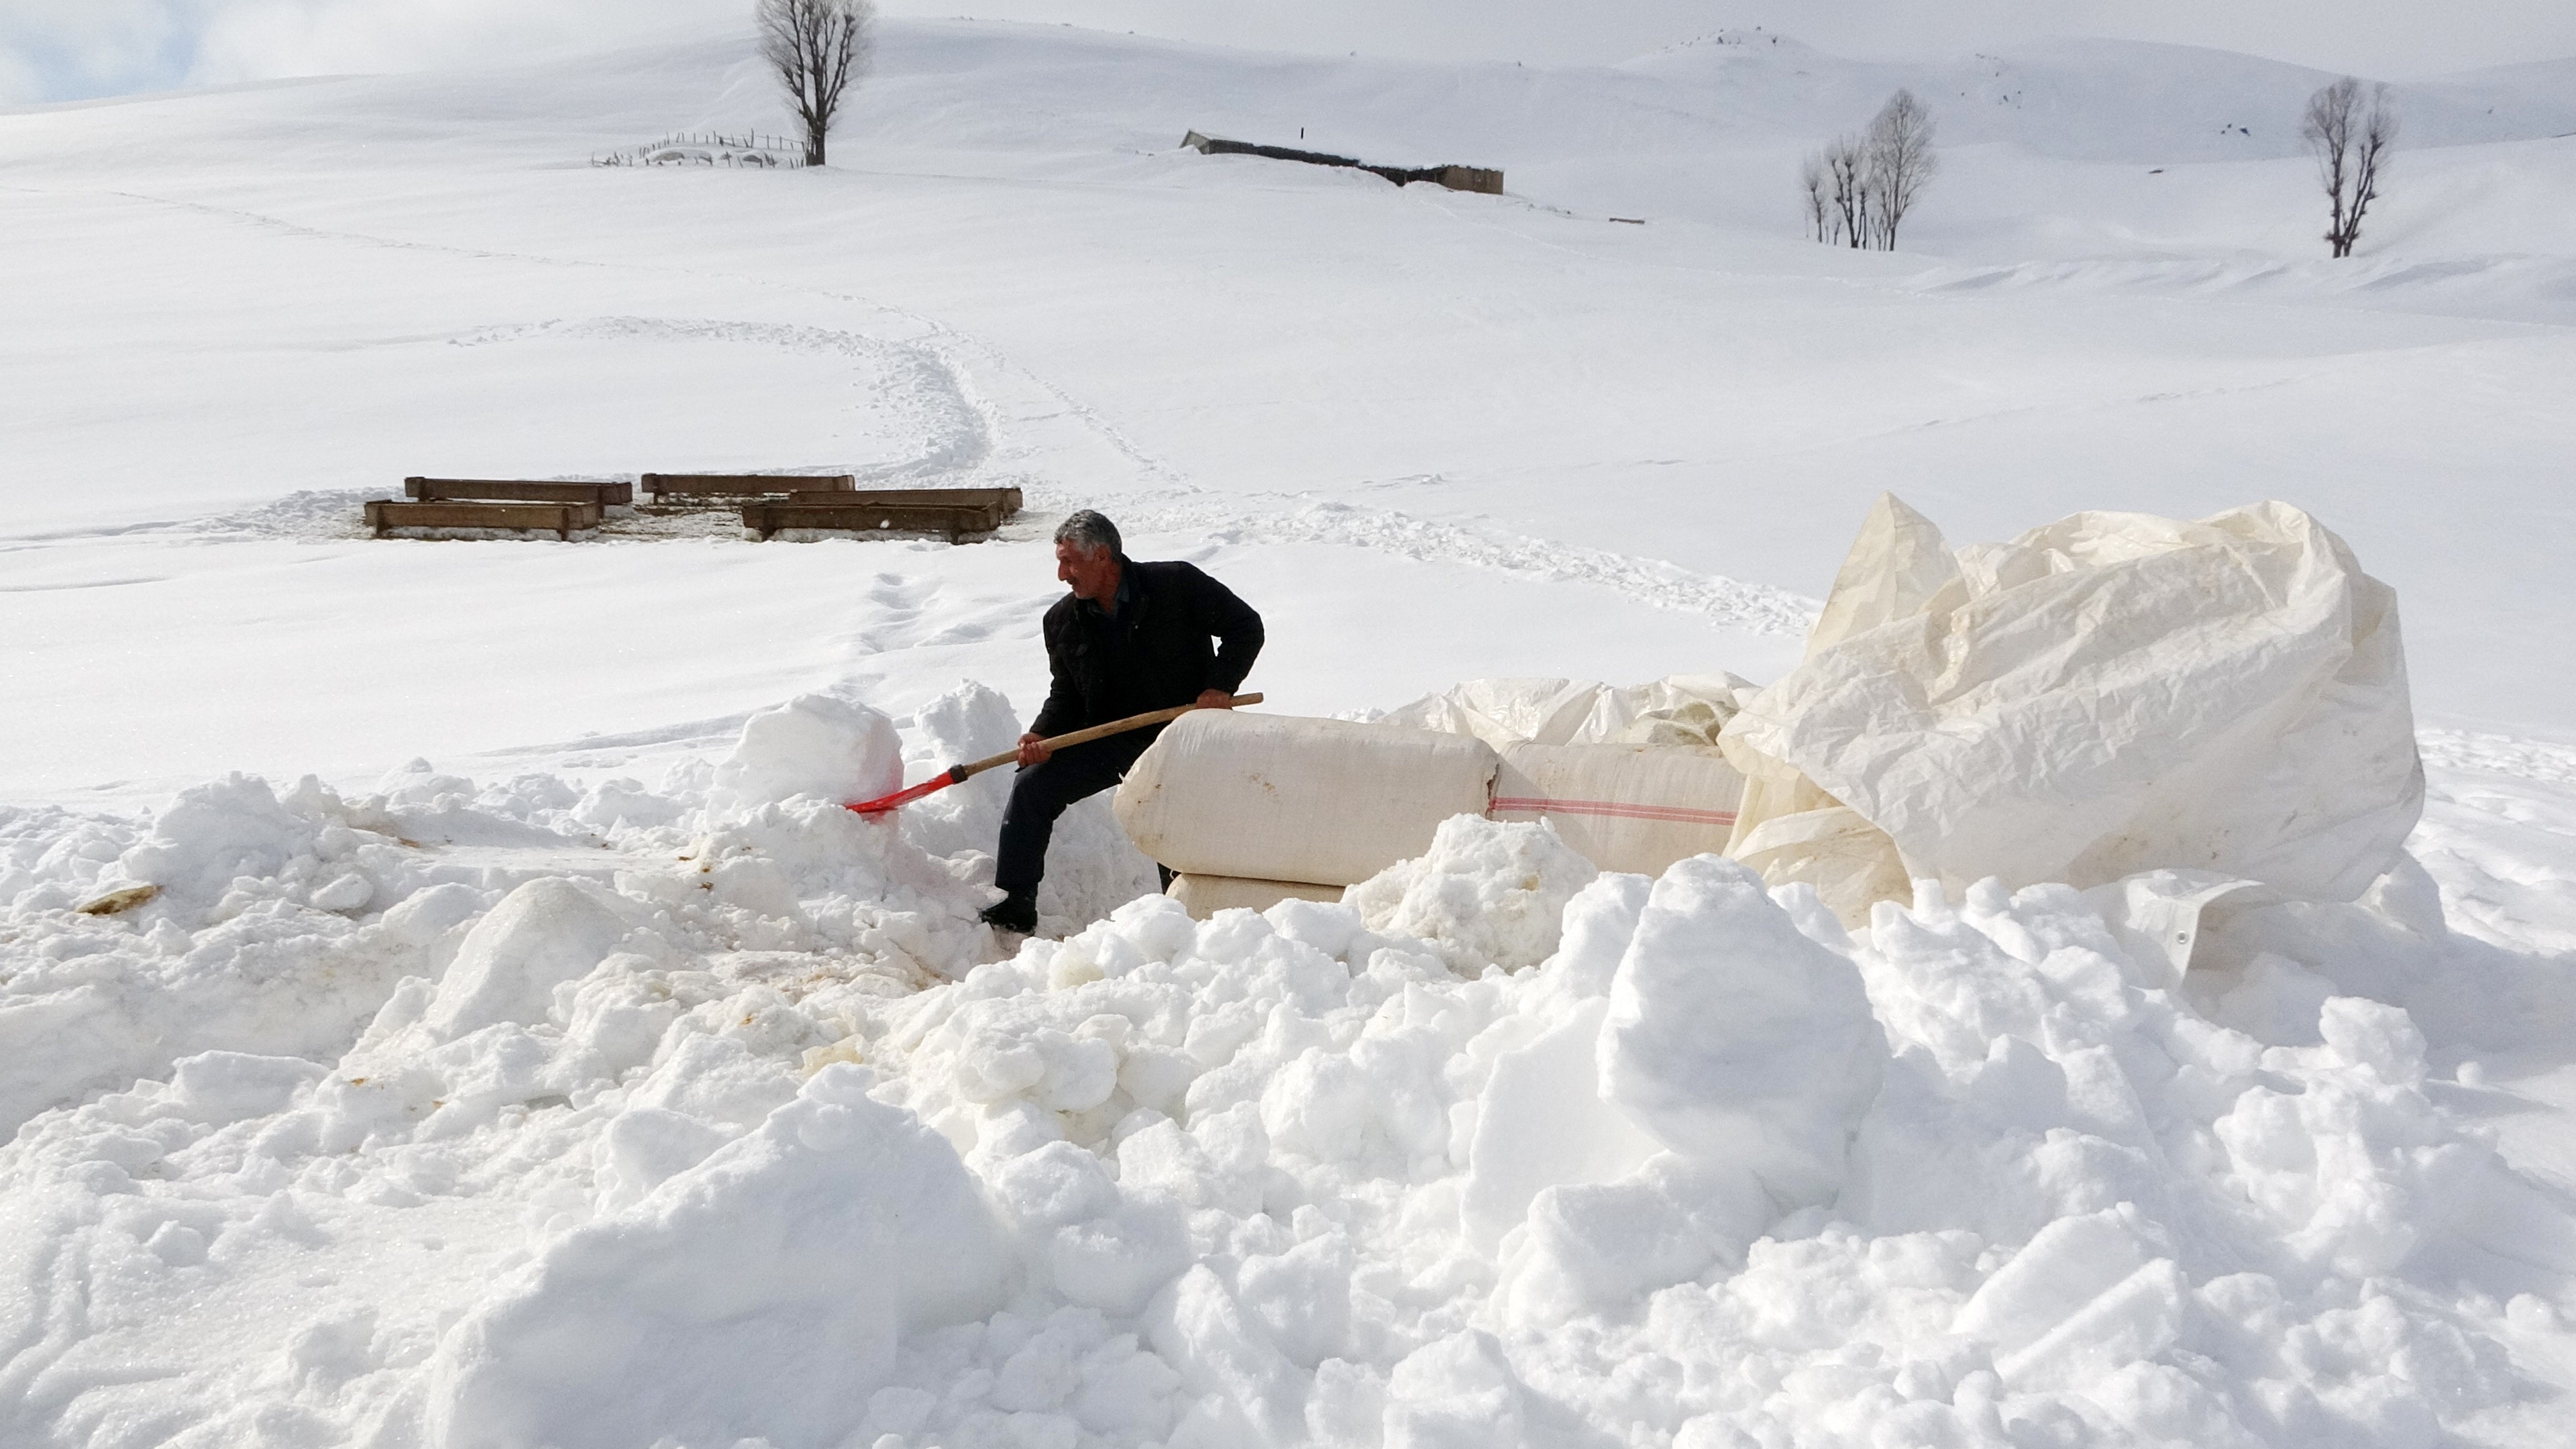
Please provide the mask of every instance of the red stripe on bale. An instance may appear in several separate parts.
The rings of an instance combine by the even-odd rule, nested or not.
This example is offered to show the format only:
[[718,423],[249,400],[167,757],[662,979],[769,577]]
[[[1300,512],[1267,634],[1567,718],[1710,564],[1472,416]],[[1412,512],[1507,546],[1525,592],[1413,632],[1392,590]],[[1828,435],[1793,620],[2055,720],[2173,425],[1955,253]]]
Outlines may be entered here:
[[1586,815],[1732,827],[1736,819],[1735,812],[1702,810],[1683,807],[1610,801],[1509,797],[1498,797],[1491,802],[1490,813],[1563,814]]

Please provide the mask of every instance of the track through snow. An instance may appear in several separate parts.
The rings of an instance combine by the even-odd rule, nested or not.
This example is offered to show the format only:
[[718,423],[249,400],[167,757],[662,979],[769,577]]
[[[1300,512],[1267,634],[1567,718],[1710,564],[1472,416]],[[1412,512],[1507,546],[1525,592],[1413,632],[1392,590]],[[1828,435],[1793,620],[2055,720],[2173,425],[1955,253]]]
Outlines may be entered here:
[[[1652,607],[1699,615],[1713,623],[1767,635],[1803,637],[1820,606],[1817,602],[1773,588],[1698,574],[1660,559],[1633,557],[1544,539],[1452,525],[1403,513],[1328,500],[1278,503],[1255,496],[1232,495],[1222,503],[1188,503],[1143,513],[1158,532],[1188,525],[1221,542],[1321,542],[1370,549],[1413,560],[1459,562],[1548,581],[1592,583]],[[1246,502],[1265,511],[1243,515]]]
[[[1458,562],[1546,581],[1592,582],[1639,602],[1763,634],[1803,634],[1818,604],[1782,590],[1694,573],[1673,563],[1413,517],[1403,512],[1300,497],[1237,492],[1213,494],[1141,448],[1068,388],[1016,362],[985,341],[931,318],[856,293],[791,286],[735,274],[669,267],[674,274],[818,296],[888,318],[896,338],[856,331],[706,318],[599,317],[489,326],[444,339],[459,347],[495,346],[541,337],[747,342],[792,353],[853,358],[872,409],[911,420],[923,433],[909,457],[897,462],[820,461],[810,471],[856,470],[864,485],[962,487],[1005,481],[987,473],[997,429],[1009,429],[1010,482],[1035,486],[1043,504],[1108,507],[1126,514],[1133,533],[1191,532],[1226,542],[1317,542],[1373,550],[1409,560]],[[376,493],[300,495],[279,505],[206,521],[204,531],[229,536],[352,537],[335,514]],[[114,194],[235,218],[293,235],[551,266],[620,265],[545,255],[440,246],[359,232],[311,227],[266,214],[118,192]],[[1048,425],[1069,422],[1151,480],[1142,486],[1047,484],[1037,479],[1063,472]],[[1054,402],[1054,408],[979,402],[1033,389]],[[972,356],[988,382],[979,390],[949,354]]]
[[[525,252],[458,247],[304,224],[264,213],[117,190],[106,194],[238,220],[291,236],[444,253],[481,260],[565,267],[618,267],[819,297],[886,319],[878,333],[708,318],[599,317],[489,326],[446,338],[450,345],[474,348],[552,336],[598,339],[643,338],[748,342],[792,353],[854,358],[872,408],[915,421],[925,434],[907,459],[893,463],[817,462],[810,471],[857,470],[863,482],[892,486],[976,486],[1005,480],[986,477],[997,430],[1009,431],[1010,482],[1036,486],[1042,503],[1116,508],[1133,496],[1131,532],[1198,532],[1222,541],[1317,542],[1380,551],[1398,558],[1460,562],[1541,580],[1592,582],[1645,604],[1764,634],[1802,634],[1818,605],[1786,591],[1695,573],[1676,564],[1418,518],[1396,511],[1297,497],[1236,492],[1214,495],[1135,443],[1073,392],[954,325],[860,294],[705,269],[641,266]],[[270,526],[290,537],[350,536],[329,522],[344,496],[325,494],[207,523],[209,532],[255,535]],[[1051,426],[1067,422],[1132,466],[1143,486],[1103,480],[1067,485],[1038,482],[1067,471]],[[1030,405],[1032,389],[1055,406]]]
[[613,316],[496,327],[449,339],[452,346],[494,346],[556,336],[614,341],[635,338],[745,343],[794,354],[840,357],[854,365],[850,385],[862,392],[872,412],[891,413],[909,424],[913,432],[907,457],[861,466],[861,482],[880,486],[942,486],[981,467],[992,450],[989,421],[973,403],[963,380],[933,349],[845,330],[704,318],[666,318]]

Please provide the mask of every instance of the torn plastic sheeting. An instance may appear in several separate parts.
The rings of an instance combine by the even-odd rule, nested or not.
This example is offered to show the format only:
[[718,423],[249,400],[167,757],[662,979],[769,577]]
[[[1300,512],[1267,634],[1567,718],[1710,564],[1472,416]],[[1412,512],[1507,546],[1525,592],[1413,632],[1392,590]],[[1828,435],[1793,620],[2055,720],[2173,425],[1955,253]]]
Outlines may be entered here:
[[1993,875],[2013,887],[2054,880],[2089,888],[2160,867],[2259,881],[2295,898],[2351,900],[2394,863],[2424,799],[2393,590],[2362,573],[2345,544],[2303,511],[2274,501],[2187,523],[2138,514],[2080,513],[2006,543],[1951,551],[1930,522],[1889,495],[1871,513],[1809,641],[1806,660],[1728,723],[1721,744],[1750,781],[1728,851],[1778,883],[1809,881],[1848,922],[1925,876],[1959,887]]
[[1757,687],[1733,674],[1677,675],[1637,686],[1615,687],[1590,681],[1549,678],[1509,678],[1466,681],[1385,714],[1378,723],[1475,736],[1499,751],[1516,744],[1561,745],[1611,743],[1707,746]]
[[2145,977],[2142,984],[2167,989],[2178,987],[2190,966],[2204,928],[2212,912],[2280,903],[2280,893],[2258,882],[2221,877],[2202,872],[2159,870],[2129,876],[2085,893]]

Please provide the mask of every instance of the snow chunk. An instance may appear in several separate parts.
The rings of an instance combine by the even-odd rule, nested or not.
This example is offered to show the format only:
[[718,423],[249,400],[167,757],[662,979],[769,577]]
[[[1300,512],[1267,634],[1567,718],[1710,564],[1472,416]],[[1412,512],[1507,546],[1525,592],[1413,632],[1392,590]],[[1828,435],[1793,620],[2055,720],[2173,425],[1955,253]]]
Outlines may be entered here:
[[1461,1202],[1462,1221],[1481,1246],[1490,1251],[1509,1230],[1523,1222],[1533,1199],[1544,1189],[1561,1184],[1607,1181],[1635,1169],[1654,1153],[1658,1144],[1597,1095],[1596,1045],[1609,1003],[1594,997],[1528,1045],[1500,1055],[1478,1103]]
[[183,791],[156,822],[152,836],[126,852],[119,864],[137,881],[161,886],[167,895],[210,905],[239,877],[274,878],[294,859],[314,854],[318,823],[287,810],[264,779],[238,774]]
[[618,898],[591,882],[545,877],[518,887],[468,933],[423,1020],[433,1031],[450,1038],[502,1021],[533,1023],[546,1020],[556,985],[579,980],[617,949],[631,929]]
[[447,932],[473,917],[483,906],[483,895],[472,887],[451,881],[419,892],[386,911],[380,923],[388,936],[402,945],[416,949],[429,946]]
[[902,774],[902,746],[891,719],[871,707],[831,694],[808,694],[750,717],[733,752],[717,766],[709,801],[713,810],[738,815],[799,795],[844,802],[874,798],[899,788]]
[[193,1120],[211,1126],[268,1116],[283,1110],[299,1090],[327,1074],[323,1066],[296,1058],[263,1056],[215,1050],[176,1062],[171,1085],[171,1104]]
[[1632,939],[1655,880],[1651,876],[1606,872],[1584,887],[1567,905],[1562,917],[1562,946],[1545,968],[1546,979],[1577,1001],[1607,997],[1628,942]]
[[2155,1259],[2134,1206],[2059,1219],[2045,1228],[1985,1282],[1961,1308],[1951,1331],[1989,1343],[2006,1355],[2025,1350]]
[[[970,680],[918,709],[914,716],[905,761],[915,778],[925,778],[954,764],[989,757],[1011,748],[1020,732],[1018,716],[1002,693]],[[1012,772],[995,770],[942,790],[904,809],[898,818],[905,837],[937,855],[955,855],[971,849],[991,852],[1011,786]]]
[[1209,1266],[1192,1267],[1146,1310],[1151,1342],[1160,1355],[1178,1368],[1185,1383],[1219,1408],[1214,1417],[1219,1442],[1252,1445],[1287,1445],[1300,1438],[1299,1377],[1294,1366],[1244,1314],[1242,1307]]
[[1386,1414],[1387,1449],[1475,1449],[1478,1445],[1527,1443],[1524,1393],[1498,1342],[1490,1333],[1470,1330],[1424,1346],[1399,1363],[1390,1378],[1390,1395],[1395,1401]]
[[1471,973],[1491,963],[1515,970],[1540,964],[1558,949],[1565,906],[1599,874],[1591,863],[1564,843],[1547,822],[1500,822],[1461,814],[1442,823],[1425,855],[1396,864],[1350,889],[1346,897],[1370,931],[1416,936],[1432,944],[1454,970]]
[[1888,1048],[1853,962],[1809,939],[1768,895],[1759,876],[1739,864],[1704,855],[1675,864],[1655,885],[1614,981],[1599,1056],[1602,1096],[1626,1109],[1655,1137],[1687,1157],[1742,1164],[1787,1203],[1815,1203],[1830,1197],[1844,1178],[1847,1141],[1876,1094]]
[[755,1434],[778,1444],[833,1444],[859,1426],[906,1336],[987,1316],[1001,1306],[1010,1254],[992,1212],[952,1148],[910,1113],[869,1099],[867,1070],[845,1063],[829,1066],[755,1132],[666,1183],[629,1209],[572,1232],[443,1340],[434,1368],[429,1441],[452,1446],[548,1443],[566,1449],[625,1449],[675,1436],[682,1443],[733,1443]]

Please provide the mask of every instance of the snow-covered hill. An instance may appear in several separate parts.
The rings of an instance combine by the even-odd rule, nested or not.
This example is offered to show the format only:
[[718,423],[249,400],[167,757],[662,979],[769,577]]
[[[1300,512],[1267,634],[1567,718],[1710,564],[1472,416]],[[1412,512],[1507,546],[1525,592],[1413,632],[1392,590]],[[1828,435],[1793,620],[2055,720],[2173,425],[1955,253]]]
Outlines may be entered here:
[[[2564,669],[2576,333],[2576,62],[2399,87],[2409,139],[2357,258],[2329,263],[2294,112],[2320,74],[2219,52],[2086,41],[1909,64],[1850,62],[1762,32],[1728,33],[1614,66],[1553,68],[1274,56],[1036,26],[900,23],[821,171],[592,168],[589,157],[676,131],[782,127],[738,36],[483,72],[315,80],[0,115],[0,1121],[27,1124],[0,1156],[0,1443],[733,1445],[1280,1443],[2550,1445],[2575,1369],[2576,686]],[[2160,991],[2065,891],[1921,901],[1853,935],[1717,873],[1592,888],[1544,970],[1465,980],[1428,947],[1324,907],[1194,928],[1149,903],[1001,963],[972,917],[997,780],[882,830],[830,809],[750,809],[717,786],[751,716],[808,693],[894,716],[914,773],[1006,744],[1040,693],[1052,519],[1097,505],[1148,555],[1197,559],[1271,620],[1256,687],[1296,714],[1383,709],[1464,677],[1783,671],[1865,505],[1890,488],[1964,538],[1999,538],[2083,507],[2198,515],[2267,496],[2310,507],[2399,591],[2434,794],[2409,867],[2353,907],[2287,908],[2245,926],[2225,973]],[[411,474],[561,476],[777,466],[1025,488],[1032,512],[994,541],[383,543],[356,537],[357,503]],[[1689,1150],[1643,1162],[1635,1084],[1716,1109],[1718,1088],[1603,1022],[1635,1009],[1684,1014],[1711,963],[1784,962],[1857,991],[1790,1003],[1821,1039],[1883,1041],[1847,1193],[1778,1216]],[[1893,256],[1800,240],[1795,164],[1903,84],[1934,104],[1945,168]],[[1503,166],[1511,195],[1482,197],[1177,147],[1187,128],[1400,161]],[[1072,927],[1152,881],[1095,808],[1075,818],[1048,907]],[[1453,862],[1479,892],[1509,891],[1526,840]],[[165,894],[122,915],[73,908],[138,876]]]
[[[1466,527],[1515,557],[1543,541],[1813,595],[1869,495],[1894,483],[1967,535],[2000,536],[2081,505],[2198,513],[2268,494],[2316,507],[2406,593],[2423,707],[2440,722],[2558,734],[2576,711],[2566,683],[2526,664],[2564,634],[2554,544],[2567,359],[2551,321],[2567,316],[2571,142],[2523,138],[2408,152],[2358,260],[2324,261],[2304,163],[2273,138],[2246,160],[2081,162],[2117,134],[2199,133],[2238,67],[2292,97],[2308,75],[2186,50],[2092,46],[2009,61],[2020,94],[2086,95],[2076,78],[2126,55],[2141,77],[2078,117],[1945,101],[1954,149],[1903,255],[1850,256],[1796,240],[1796,155],[1903,79],[1934,95],[1986,63],[1911,72],[1728,44],[1577,71],[1269,58],[1032,26],[897,27],[826,172],[798,176],[589,170],[589,155],[679,129],[776,125],[773,103],[737,41],[511,72],[318,82],[25,113],[0,126],[15,322],[6,368],[8,530],[39,535],[258,507],[286,492],[379,489],[406,474],[576,473],[925,459],[981,428],[981,467],[1079,496],[1347,547]],[[260,708],[235,723],[139,681],[92,719],[61,703],[25,718],[7,753],[21,790],[252,766],[341,769],[736,713],[791,688],[801,665],[626,706],[500,712],[407,694],[400,724],[295,739]],[[38,697],[90,692],[93,638],[231,617],[223,603],[172,611],[132,591],[17,596],[48,643],[17,666]],[[1502,163],[1516,195],[1495,201],[1174,148],[1190,125],[1402,159]],[[19,552],[20,565],[73,583],[253,557],[124,541]],[[1539,627],[1517,658],[1477,651],[1436,672],[1578,672],[1597,647]],[[2478,82],[2527,138],[2554,127],[2548,70]],[[1356,708],[1411,687],[1335,664],[1295,689],[1317,707]],[[598,657],[622,620],[574,610],[575,653]],[[1711,642],[1722,661],[1761,676],[1783,656]],[[401,609],[287,609],[278,628]],[[173,639],[171,669],[234,651]],[[1593,578],[1630,568],[1607,557],[1562,568]],[[1027,664],[994,662],[987,677],[1023,688]],[[312,638],[249,662],[310,657]]]

